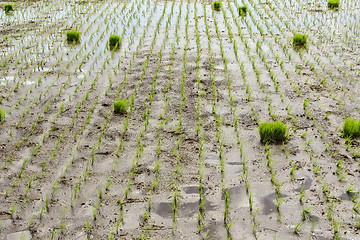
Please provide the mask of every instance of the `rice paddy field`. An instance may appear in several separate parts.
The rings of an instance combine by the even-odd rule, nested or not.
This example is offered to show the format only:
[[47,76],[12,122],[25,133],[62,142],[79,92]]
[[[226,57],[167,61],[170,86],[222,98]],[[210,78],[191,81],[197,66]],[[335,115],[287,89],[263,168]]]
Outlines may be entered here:
[[[324,1],[272,0],[227,0],[217,3],[204,0],[157,0],[15,1],[12,10],[1,1],[0,25],[0,239],[8,240],[51,239],[206,239],[360,239],[359,159],[360,143],[356,136],[343,134],[343,124],[348,117],[360,119],[360,59],[359,42],[360,2],[356,0],[341,0],[339,7]],[[273,141],[261,141],[259,133],[259,124],[279,121],[285,124],[286,135]],[[67,39],[67,34],[71,29],[80,33],[79,41]],[[359,124],[354,120],[355,131]]]

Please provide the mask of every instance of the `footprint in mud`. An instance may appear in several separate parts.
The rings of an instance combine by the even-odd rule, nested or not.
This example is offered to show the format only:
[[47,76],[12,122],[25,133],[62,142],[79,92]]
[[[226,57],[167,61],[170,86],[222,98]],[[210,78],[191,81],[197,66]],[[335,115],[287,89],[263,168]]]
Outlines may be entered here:
[[295,191],[300,192],[303,186],[304,188],[304,190],[308,190],[311,186],[313,181],[309,176],[306,176],[306,179],[302,178],[303,179],[297,179],[300,180],[305,180],[305,183],[304,184],[300,184],[302,185],[296,189],[295,190]]
[[9,234],[7,234],[7,238],[5,239],[10,240],[15,240],[19,239],[30,240],[32,238],[30,232],[31,231],[23,231],[21,232],[17,232]]
[[[244,193],[244,189],[243,192],[240,186],[234,186],[236,187],[227,188],[226,187],[224,192],[229,192],[230,199],[239,199],[243,196],[241,195],[247,196]],[[221,198],[221,200],[225,200],[225,195],[223,194]]]
[[355,197],[360,194],[360,192],[346,192],[344,193],[338,197],[340,200],[349,201],[353,201],[354,197]]
[[[196,202],[182,203],[179,207],[179,212],[180,218],[183,217],[191,217],[198,213],[199,209],[199,203],[197,200]],[[156,203],[154,208],[154,212],[160,216],[166,218],[171,218],[173,214],[172,206],[172,202],[159,202],[161,203]],[[206,210],[204,211],[214,211],[217,207],[209,201],[206,201],[204,209]]]
[[210,236],[210,239],[221,239],[219,232],[220,232],[219,225],[221,225],[216,223],[218,222],[214,221],[209,221],[206,225],[204,229],[203,228],[203,232],[208,232],[207,235]]
[[[199,192],[199,187],[197,186],[186,186],[188,187],[184,187],[183,189],[186,194],[197,194],[198,196]],[[205,187],[203,187],[203,192],[204,194],[207,190],[207,188]]]
[[[263,213],[264,215],[268,215],[274,212],[275,212],[276,208],[276,200],[275,193],[273,193],[268,195],[267,195],[263,197],[261,201],[263,205],[263,209],[262,207]],[[284,198],[288,195],[282,194],[281,197]]]

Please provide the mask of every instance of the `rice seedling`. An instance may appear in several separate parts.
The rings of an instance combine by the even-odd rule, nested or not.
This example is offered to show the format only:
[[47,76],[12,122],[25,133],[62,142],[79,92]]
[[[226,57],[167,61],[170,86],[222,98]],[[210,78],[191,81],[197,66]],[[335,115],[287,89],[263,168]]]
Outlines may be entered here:
[[336,240],[340,239],[340,233],[341,223],[338,221],[334,221],[333,224],[334,235],[334,239]]
[[70,43],[76,43],[80,41],[80,36],[81,36],[79,32],[75,30],[71,30],[67,32],[66,35],[66,41]]
[[111,35],[109,38],[109,42],[108,42],[111,49],[115,49],[120,47],[121,41],[121,40],[120,36],[116,35]]
[[128,106],[128,101],[125,97],[125,99],[120,99],[114,102],[114,113],[118,114],[122,114],[126,113]]
[[247,6],[242,6],[238,7],[238,10],[239,16],[243,17],[246,16],[247,12]]
[[353,207],[354,211],[358,213],[360,213],[360,203],[356,202],[355,203]]
[[295,227],[293,230],[293,233],[297,235],[299,235],[299,229],[303,222],[301,220]]
[[360,227],[360,219],[359,217],[356,223],[356,227],[359,231]]
[[214,9],[218,11],[220,10],[222,4],[221,1],[215,1],[212,6],[213,6]]
[[329,0],[327,6],[329,7],[327,8],[334,9],[338,9],[340,4],[340,0]]
[[11,218],[14,219],[15,212],[17,208],[17,205],[16,207],[15,202],[12,207],[10,212],[11,214]]
[[4,111],[1,107],[0,110],[0,124],[4,122],[5,120],[5,116],[6,114],[5,109]]
[[305,184],[304,184],[300,191],[300,194],[299,199],[300,203],[303,203],[303,198],[305,193],[304,190]]
[[283,123],[280,121],[276,121],[278,122],[265,122],[260,124],[259,127],[259,132],[261,140],[261,141],[265,143],[270,142],[275,142],[285,140],[287,136],[288,132],[287,126]]
[[301,34],[298,33],[293,36],[293,43],[294,47],[305,47],[305,46],[307,42],[307,36],[302,34]]
[[14,8],[12,4],[5,4],[4,6],[4,10],[6,14],[7,14],[14,10]]
[[295,163],[292,167],[290,171],[291,179],[292,180],[294,180],[295,176],[295,172],[297,168],[297,164]]
[[89,221],[86,219],[85,222],[85,228],[89,236],[89,234],[90,234],[92,229],[91,228]]
[[356,119],[350,117],[346,119],[343,125],[343,127],[342,136],[346,138],[347,137],[351,138],[355,138],[360,136],[360,121]]

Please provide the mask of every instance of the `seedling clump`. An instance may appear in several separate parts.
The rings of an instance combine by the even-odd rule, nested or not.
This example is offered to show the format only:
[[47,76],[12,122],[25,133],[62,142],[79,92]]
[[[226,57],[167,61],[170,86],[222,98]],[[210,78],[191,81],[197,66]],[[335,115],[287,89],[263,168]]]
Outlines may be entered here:
[[338,0],[329,0],[328,3],[328,7],[331,9],[337,9],[339,6],[340,5],[340,1]]
[[78,31],[74,30],[71,30],[67,32],[66,36],[66,40],[69,42],[75,43],[80,41],[80,33]]
[[215,10],[219,10],[221,7],[221,2],[219,1],[215,1],[213,4],[213,6]]
[[109,46],[112,48],[116,48],[120,46],[121,40],[120,36],[116,35],[111,35],[109,39]]
[[11,4],[5,4],[4,6],[4,10],[7,15],[10,11],[13,11],[13,5]]
[[280,141],[286,139],[287,132],[287,128],[286,124],[285,124],[280,121],[276,122],[267,122],[260,124],[259,128],[259,132],[260,136],[262,142],[267,142],[271,141],[273,142]]
[[127,99],[120,99],[114,102],[114,113],[121,114],[127,113],[126,112],[128,106],[128,102]]
[[295,34],[293,37],[293,43],[294,47],[301,47],[305,46],[305,45],[307,41],[307,36],[302,34]]
[[346,119],[343,125],[343,130],[342,134],[344,138],[345,137],[355,138],[360,136],[360,120],[358,120],[354,119],[350,117]]
[[246,16],[247,10],[247,6],[240,6],[242,7],[238,7],[238,11],[239,15],[243,17]]

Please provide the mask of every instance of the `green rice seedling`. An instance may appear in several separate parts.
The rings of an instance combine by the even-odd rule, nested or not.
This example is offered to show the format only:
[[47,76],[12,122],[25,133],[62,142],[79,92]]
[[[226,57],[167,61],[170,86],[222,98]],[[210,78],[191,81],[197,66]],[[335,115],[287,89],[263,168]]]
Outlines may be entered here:
[[110,176],[108,175],[106,182],[105,192],[106,190],[107,192],[109,188],[112,184],[112,181]]
[[346,151],[349,151],[352,145],[353,139],[352,141],[351,137],[345,137],[346,149]]
[[357,221],[356,226],[356,227],[359,231],[360,227],[360,217]]
[[114,113],[118,114],[122,114],[126,113],[126,111],[128,107],[128,101],[125,97],[125,99],[120,99],[114,102]]
[[331,112],[327,112],[324,118],[324,119],[328,119],[328,118],[331,114]]
[[280,212],[280,207],[283,202],[284,202],[284,198],[280,198],[282,197],[278,198],[277,204],[276,207],[278,212]]
[[296,34],[293,37],[293,43],[294,47],[304,47],[306,44],[307,40],[307,36],[302,34],[298,34],[300,33]]
[[14,9],[12,4],[5,4],[4,6],[4,10],[6,14],[7,14],[14,10]]
[[121,44],[121,40],[120,36],[116,35],[111,35],[109,39],[109,45],[111,49],[114,49],[119,48],[120,44]]
[[334,235],[334,239],[338,240],[339,238],[340,240],[340,233],[341,223],[338,221],[334,221],[333,224]]
[[51,236],[51,240],[53,240],[55,236],[57,229],[54,228],[52,231]]
[[103,197],[102,189],[100,189],[99,192],[99,200],[102,201]]
[[340,1],[338,0],[329,0],[328,3],[328,8],[333,9],[338,9],[339,5],[340,5]]
[[76,43],[80,41],[80,36],[81,36],[79,32],[75,30],[71,30],[66,33],[66,38],[67,42],[72,43]]
[[306,143],[305,149],[304,149],[307,153],[309,150],[309,148],[312,141],[312,139],[309,139]]
[[307,133],[307,131],[305,131],[301,134],[301,138],[305,138]]
[[291,179],[292,181],[295,177],[295,172],[297,168],[297,164],[295,163],[292,167],[290,171]]
[[15,204],[16,203],[14,203],[12,208],[10,212],[11,212],[11,216],[13,220],[14,218],[15,211],[17,207]]
[[309,207],[304,209],[304,211],[306,214],[310,214],[311,212],[310,211],[312,207],[313,206],[309,206]]
[[302,221],[300,221],[295,227],[293,230],[293,233],[299,235],[299,229],[302,224]]
[[243,17],[246,16],[247,10],[247,6],[242,6],[238,7],[238,10],[239,16]]
[[220,1],[215,1],[213,4],[213,8],[216,10],[220,10],[221,6],[222,5]]
[[304,190],[305,184],[304,184],[300,191],[300,195],[299,200],[301,204],[303,201],[304,193],[305,195]]
[[0,124],[5,121],[5,114],[6,116],[5,109],[4,111],[1,107],[0,109]]
[[288,132],[286,124],[285,124],[280,121],[276,121],[278,122],[266,122],[259,125],[259,131],[260,137],[262,142],[266,143],[269,142],[273,142],[285,140]]
[[305,221],[306,219],[306,213],[304,209],[301,213],[302,221]]
[[352,183],[347,187],[346,191],[349,195],[353,195],[354,194],[356,190],[354,186],[353,187],[353,183]]
[[91,234],[91,227],[89,221],[86,219],[85,223],[85,227],[89,235],[90,232]]
[[39,218],[41,219],[45,211],[45,205],[42,205],[41,212],[40,210]]
[[47,194],[46,193],[45,204],[46,210],[49,211],[49,198]]
[[355,138],[360,136],[360,121],[356,119],[350,117],[346,119],[343,125],[343,127],[342,136],[346,138],[347,137]]
[[360,213],[360,203],[355,203],[353,207],[354,211],[357,211],[355,212]]
[[96,214],[97,211],[96,208],[93,207],[92,209],[93,219],[96,220],[97,219]]

